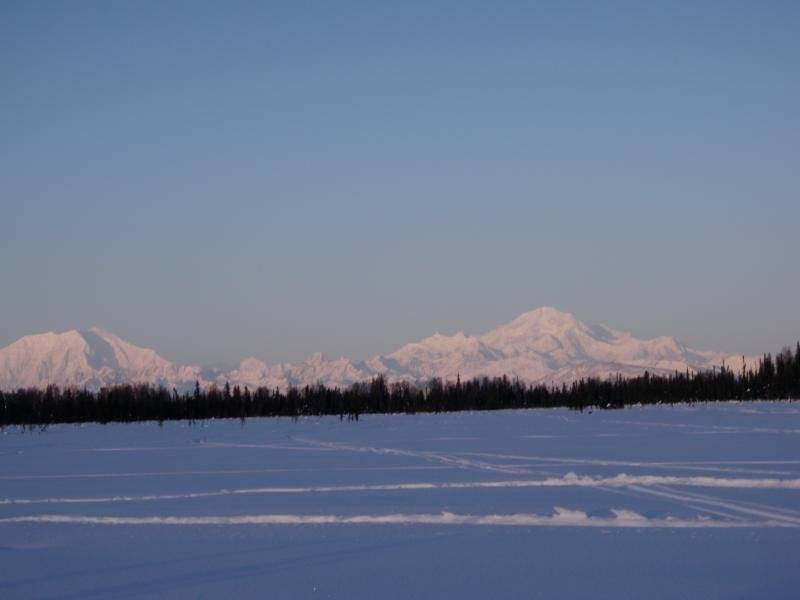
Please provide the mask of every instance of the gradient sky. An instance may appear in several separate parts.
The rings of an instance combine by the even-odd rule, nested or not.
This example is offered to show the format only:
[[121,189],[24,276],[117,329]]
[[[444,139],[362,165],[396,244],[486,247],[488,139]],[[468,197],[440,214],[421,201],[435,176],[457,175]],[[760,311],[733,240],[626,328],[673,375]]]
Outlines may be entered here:
[[800,340],[800,2],[362,2],[5,2],[0,13],[0,347],[25,334],[99,325],[178,362],[237,361],[246,356],[296,360],[316,350],[359,359],[436,332],[480,333],[544,303],[647,337],[668,333],[697,348],[758,353]]

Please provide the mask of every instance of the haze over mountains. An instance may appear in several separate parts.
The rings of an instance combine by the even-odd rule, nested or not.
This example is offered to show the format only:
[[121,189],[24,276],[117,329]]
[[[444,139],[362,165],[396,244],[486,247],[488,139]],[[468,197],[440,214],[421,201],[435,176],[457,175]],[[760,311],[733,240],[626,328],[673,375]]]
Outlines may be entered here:
[[571,315],[547,306],[526,313],[480,336],[435,334],[418,342],[406,344],[394,352],[357,362],[344,358],[330,359],[317,352],[302,362],[268,364],[256,358],[247,358],[234,368],[177,365],[161,357],[153,350],[135,346],[100,328],[26,336],[0,350],[0,388],[41,387],[50,384],[67,385],[97,389],[103,386],[131,382],[144,382],[185,390],[199,381],[202,385],[230,383],[255,387],[285,388],[318,383],[342,387],[383,374],[390,381],[406,380],[423,383],[433,377],[449,380],[503,375],[529,382],[563,383],[586,377],[636,376],[647,370],[653,373],[711,369],[724,363],[736,369],[742,368],[742,355],[693,350],[669,336],[640,341],[631,334],[599,325],[586,325]]

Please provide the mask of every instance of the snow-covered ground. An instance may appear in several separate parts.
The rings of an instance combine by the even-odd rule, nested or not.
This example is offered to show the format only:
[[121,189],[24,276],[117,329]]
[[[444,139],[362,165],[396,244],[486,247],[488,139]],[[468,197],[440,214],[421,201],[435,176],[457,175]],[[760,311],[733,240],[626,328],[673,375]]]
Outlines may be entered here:
[[39,434],[6,429],[0,439],[0,597],[79,598],[134,597],[384,598],[597,597],[795,598],[800,586],[800,405],[791,403],[734,403],[717,405],[638,408],[580,414],[563,410],[509,411],[408,416],[396,415],[365,416],[357,423],[336,418],[233,420],[199,423],[57,426]]

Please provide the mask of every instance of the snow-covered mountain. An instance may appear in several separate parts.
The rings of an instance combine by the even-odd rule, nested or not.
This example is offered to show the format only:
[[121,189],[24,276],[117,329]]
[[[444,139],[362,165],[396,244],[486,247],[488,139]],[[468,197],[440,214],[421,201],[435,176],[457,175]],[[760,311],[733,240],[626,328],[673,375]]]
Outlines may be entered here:
[[434,376],[448,379],[506,375],[530,382],[562,383],[590,376],[606,378],[618,374],[632,376],[642,374],[646,369],[652,373],[710,369],[723,363],[740,366],[743,356],[693,350],[670,337],[641,340],[626,332],[619,331],[600,325],[586,325],[571,314],[549,307],[543,307],[526,313],[478,337],[458,333],[452,336],[435,335],[420,342],[408,344],[391,354],[374,358],[365,363],[374,371],[384,373],[391,379],[407,379],[424,380]]
[[203,385],[231,383],[256,387],[285,388],[319,383],[342,387],[383,374],[390,381],[406,380],[420,382],[436,377],[446,380],[505,375],[529,382],[562,383],[585,377],[635,376],[647,370],[653,373],[710,369],[723,363],[739,369],[743,356],[692,350],[670,336],[641,341],[631,334],[599,325],[586,325],[571,315],[547,306],[529,312],[480,336],[435,334],[418,342],[410,343],[387,355],[381,355],[356,363],[344,358],[330,359],[317,352],[303,362],[268,364],[256,358],[248,358],[233,368],[219,366],[205,368],[175,365],[152,350],[137,347],[100,328],[27,336],[0,350],[0,388],[6,389],[50,384],[84,386],[95,389],[105,385],[126,382],[145,382],[184,389],[199,381]]
[[200,374],[200,368],[176,365],[158,355],[155,351],[135,346],[104,330],[95,328],[83,331],[72,330],[62,333],[49,333],[27,336],[0,350],[0,387],[6,389],[22,387],[43,386],[48,384],[69,385],[94,389],[107,385],[128,382],[147,382],[172,386],[193,384]]
[[346,387],[355,382],[368,380],[375,374],[354,364],[346,358],[330,359],[320,353],[313,353],[306,361],[295,363],[282,363],[270,365],[256,358],[249,358],[241,362],[239,366],[227,373],[220,373],[213,382],[220,386],[229,381],[232,384],[246,385],[252,388],[262,387],[286,389],[290,386],[301,386],[322,383],[331,387]]

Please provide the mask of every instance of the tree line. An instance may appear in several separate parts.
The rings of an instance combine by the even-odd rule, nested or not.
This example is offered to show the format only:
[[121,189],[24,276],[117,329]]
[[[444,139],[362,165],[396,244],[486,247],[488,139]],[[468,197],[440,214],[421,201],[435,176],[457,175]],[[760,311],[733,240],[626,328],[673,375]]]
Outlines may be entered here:
[[59,423],[156,421],[287,416],[291,417],[331,415],[357,420],[359,415],[381,413],[415,413],[564,407],[577,410],[594,408],[613,409],[637,404],[684,403],[733,400],[800,399],[800,345],[798,341],[794,353],[787,347],[774,356],[765,354],[755,367],[747,369],[743,357],[741,369],[726,365],[703,372],[675,372],[668,375],[645,373],[638,377],[590,378],[559,386],[528,385],[516,379],[483,377],[462,382],[459,377],[455,382],[433,379],[421,386],[408,382],[389,383],[381,376],[345,389],[327,387],[321,384],[280,390],[261,387],[253,390],[238,385],[210,386],[204,389],[197,382],[193,391],[183,392],[146,384],[115,385],[95,391],[50,385],[45,388],[28,388],[0,392],[0,426],[19,425],[35,426]]

